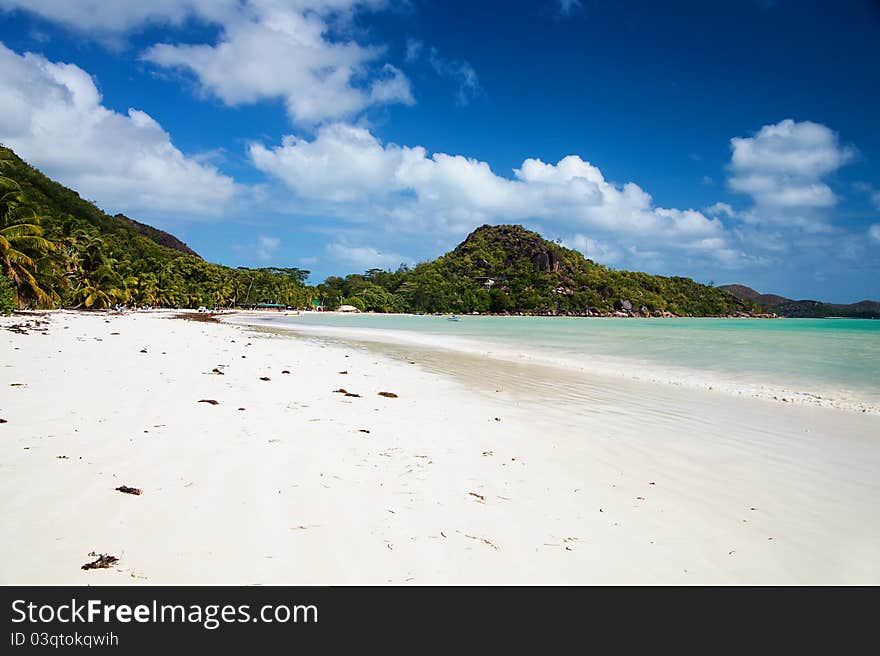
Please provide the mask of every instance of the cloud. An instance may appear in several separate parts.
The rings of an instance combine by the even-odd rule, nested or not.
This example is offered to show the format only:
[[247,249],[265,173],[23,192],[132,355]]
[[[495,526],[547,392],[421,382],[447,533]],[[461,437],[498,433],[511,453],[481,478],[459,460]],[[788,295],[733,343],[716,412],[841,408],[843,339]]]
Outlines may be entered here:
[[[837,133],[828,126],[809,121],[798,122],[788,119],[763,127],[751,136],[731,138],[731,159],[728,169],[728,185],[730,189],[746,195],[751,203],[741,208],[725,203],[717,203],[703,210],[707,215],[723,218],[728,226],[729,244],[734,244],[742,253],[736,260],[746,266],[755,288],[786,294],[816,295],[810,284],[820,281],[823,286],[835,284],[837,294],[850,295],[850,289],[868,288],[863,281],[873,277],[877,266],[871,259],[871,228],[856,227],[838,218],[836,207],[841,200],[831,185],[836,173],[858,156],[855,148],[842,143]],[[855,189],[870,195],[872,188],[856,185]]]
[[412,259],[392,252],[384,252],[371,246],[360,245],[356,246],[341,242],[334,242],[326,246],[326,251],[332,258],[349,265],[360,269],[379,268],[395,268],[402,263],[413,264]]
[[753,137],[736,137],[730,140],[732,152],[728,185],[731,190],[749,195],[754,202],[753,220],[774,223],[788,223],[810,229],[820,230],[826,228],[826,217],[820,212],[837,204],[837,197],[824,179],[854,158],[854,149],[840,145],[838,135],[826,126],[809,121],[797,122],[789,118],[776,124],[763,126]]
[[405,59],[407,63],[415,63],[421,56],[422,51],[424,47],[424,43],[420,40],[412,38],[408,38],[406,42],[406,46]]
[[264,261],[267,261],[271,259],[281,244],[281,240],[279,238],[260,235],[257,240],[256,253],[258,258]]
[[558,4],[560,14],[564,16],[570,15],[574,10],[582,8],[582,4],[581,0],[555,0]]
[[361,45],[351,40],[333,40],[329,35],[328,13],[345,9],[352,11],[365,3],[336,1],[291,3],[294,8],[283,3],[251,0],[243,5],[241,11],[224,21],[222,32],[215,44],[156,44],[142,54],[144,60],[160,66],[194,74],[203,90],[231,106],[255,103],[262,100],[282,99],[292,121],[303,124],[313,124],[352,116],[372,106],[398,103],[414,105],[409,79],[401,71],[389,63],[381,63],[384,47]]
[[634,183],[616,184],[606,181],[599,168],[573,154],[554,164],[527,158],[511,177],[497,176],[486,162],[460,155],[429,154],[424,147],[384,144],[365,128],[344,124],[322,126],[311,140],[293,135],[284,137],[280,145],[270,148],[255,142],[248,148],[254,166],[284,183],[296,196],[300,208],[305,200],[311,213],[372,222],[389,236],[413,235],[420,239],[458,237],[484,222],[540,222],[560,234],[576,234],[579,238],[641,246],[649,245],[705,257],[716,255],[726,264],[733,262],[736,251],[730,245],[722,221],[695,210],[657,207],[648,193]]
[[[426,62],[435,73],[441,77],[453,81],[457,86],[455,98],[458,105],[467,105],[483,92],[477,73],[471,64],[465,60],[459,60],[442,57],[436,48],[432,47],[427,51]],[[408,64],[415,64],[421,60],[426,47],[423,41],[409,37],[406,42],[406,48],[405,59]]]
[[588,237],[582,234],[576,234],[562,240],[562,245],[568,248],[580,251],[589,259],[606,264],[613,264],[620,260],[622,254],[620,249],[611,244],[605,243]]
[[716,203],[704,209],[704,213],[708,216],[724,216],[729,218],[733,218],[737,216],[737,214],[730,204],[722,202],[716,202]]
[[866,182],[858,182],[854,184],[854,188],[858,191],[866,195],[874,208],[880,211],[880,189]]
[[206,20],[219,21],[233,14],[238,4],[238,0],[151,0],[147,2],[92,0],[0,0],[0,9],[8,11],[20,10],[29,12],[82,33],[103,34],[126,32],[147,24],[182,25],[188,18],[196,16]]
[[190,214],[219,215],[240,190],[232,179],[209,164],[187,156],[174,146],[167,132],[147,113],[133,108],[122,114],[106,108],[94,81],[88,73],[75,65],[51,62],[41,56],[29,53],[19,55],[0,43],[0,141],[47,174],[97,201],[109,211],[173,213],[177,216]]
[[281,98],[292,121],[307,124],[350,117],[370,107],[395,103],[414,104],[409,81],[399,69],[384,61],[385,47],[361,44],[339,36],[357,11],[384,8],[387,0],[152,0],[148,2],[108,2],[101,0],[0,0],[0,9],[28,11],[79,32],[112,42],[122,35],[150,25],[183,26],[190,20],[219,26],[220,32],[215,44],[155,44],[142,53],[142,59],[156,65],[195,76],[202,91],[234,106]]
[[459,86],[456,95],[456,102],[461,105],[466,105],[483,92],[475,69],[465,60],[446,59],[440,56],[436,48],[431,48],[428,59],[431,66],[439,76],[453,80]]
[[868,233],[869,238],[875,242],[880,243],[880,223],[876,223],[869,226]]
[[388,4],[388,0],[151,0],[142,2],[134,0],[118,0],[110,2],[106,0],[0,0],[0,10],[11,11],[26,11],[84,34],[102,36],[131,32],[150,25],[157,25],[179,27],[193,19],[214,24],[221,25],[234,21],[243,14],[254,10],[308,13],[344,16],[360,8],[378,9]]

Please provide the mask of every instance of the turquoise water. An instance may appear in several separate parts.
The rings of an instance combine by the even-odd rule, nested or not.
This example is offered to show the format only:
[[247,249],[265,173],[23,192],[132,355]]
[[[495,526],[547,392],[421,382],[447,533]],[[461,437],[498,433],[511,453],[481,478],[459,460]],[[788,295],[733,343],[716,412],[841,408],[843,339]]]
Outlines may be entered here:
[[880,321],[844,319],[789,319],[767,320],[729,319],[620,319],[541,317],[494,317],[464,316],[457,323],[440,316],[432,316],[305,313],[299,316],[276,316],[262,320],[319,333],[323,327],[335,333],[384,340],[419,338],[421,343],[494,352],[507,356],[540,358],[583,369],[598,368],[639,376],[744,386],[759,386],[863,403],[880,409]]

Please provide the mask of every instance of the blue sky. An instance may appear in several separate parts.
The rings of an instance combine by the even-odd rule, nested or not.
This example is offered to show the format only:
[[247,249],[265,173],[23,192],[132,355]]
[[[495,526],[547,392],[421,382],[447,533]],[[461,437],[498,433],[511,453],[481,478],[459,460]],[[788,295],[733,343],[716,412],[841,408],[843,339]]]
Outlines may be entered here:
[[177,234],[207,259],[231,265],[301,266],[313,271],[312,279],[430,259],[447,251],[482,223],[521,223],[610,266],[750,285],[761,291],[843,302],[880,297],[880,84],[880,5],[866,1],[742,0],[723,3],[540,0],[505,3],[413,0],[156,0],[150,3],[89,0],[0,0],[0,142],[111,213],[119,211]]

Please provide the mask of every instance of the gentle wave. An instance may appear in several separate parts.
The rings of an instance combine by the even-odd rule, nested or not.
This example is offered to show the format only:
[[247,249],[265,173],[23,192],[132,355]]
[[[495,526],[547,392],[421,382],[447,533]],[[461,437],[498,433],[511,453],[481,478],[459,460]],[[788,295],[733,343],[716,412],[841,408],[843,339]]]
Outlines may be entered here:
[[445,318],[404,315],[340,315],[328,313],[309,313],[297,316],[243,314],[231,319],[235,322],[289,330],[308,335],[446,350],[511,362],[546,365],[594,375],[619,377],[793,403],[832,407],[880,415],[880,322],[849,320],[764,320],[680,319],[668,320],[465,317],[459,322],[447,322]]

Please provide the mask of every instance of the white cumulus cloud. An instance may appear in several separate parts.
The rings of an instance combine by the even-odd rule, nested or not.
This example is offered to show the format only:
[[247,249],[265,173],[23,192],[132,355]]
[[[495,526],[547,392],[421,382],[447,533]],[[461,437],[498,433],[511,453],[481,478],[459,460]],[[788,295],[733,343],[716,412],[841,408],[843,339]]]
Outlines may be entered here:
[[576,234],[605,242],[621,240],[628,244],[651,244],[710,256],[716,252],[728,262],[732,256],[723,222],[696,210],[657,207],[650,195],[635,183],[616,184],[606,180],[599,168],[573,154],[553,164],[530,157],[509,177],[497,175],[486,162],[460,155],[430,153],[423,147],[383,143],[366,128],[339,123],[321,127],[312,139],[288,135],[274,148],[253,142],[249,150],[254,166],[283,182],[301,200],[309,201],[321,213],[342,217],[369,216],[386,232],[415,234],[432,237],[465,234],[475,226],[487,222],[540,222],[563,234]]
[[797,122],[791,119],[786,119],[776,124],[763,126],[753,137],[736,137],[731,140],[732,153],[728,183],[731,190],[749,195],[756,205],[751,215],[755,221],[796,225],[809,229],[824,229],[825,219],[822,211],[835,205],[838,198],[824,179],[853,159],[854,149],[840,144],[838,135],[827,126],[809,121]]
[[589,259],[605,264],[614,264],[620,259],[622,255],[619,248],[612,244],[605,243],[578,233],[562,240],[562,245],[568,248],[580,251]]
[[210,165],[187,156],[174,146],[167,132],[148,113],[132,108],[124,115],[105,107],[94,81],[86,71],[72,64],[50,62],[42,56],[29,53],[19,55],[0,43],[0,141],[50,176],[77,190],[109,211],[120,210],[136,214],[143,212],[173,212],[177,214],[219,214],[239,190],[233,180]]
[[363,45],[339,35],[359,10],[384,8],[387,0],[152,0],[148,2],[91,0],[0,0],[0,9],[28,11],[79,32],[112,41],[148,25],[182,26],[189,20],[220,26],[220,34],[215,43],[159,43],[142,52],[143,59],[156,65],[194,75],[203,91],[232,106],[281,98],[292,121],[307,124],[348,117],[373,106],[397,103],[414,104],[409,80],[398,68],[383,60],[384,46]]
[[326,2],[290,3],[250,0],[232,17],[224,21],[221,35],[215,44],[156,44],[143,53],[143,59],[162,67],[176,69],[194,74],[202,89],[231,106],[253,103],[262,100],[282,99],[292,121],[309,124],[352,116],[372,106],[396,103],[414,104],[409,80],[398,68],[381,61],[385,48],[378,46],[362,45],[352,40],[334,40],[328,34],[330,28],[325,12],[356,7],[363,3]]

